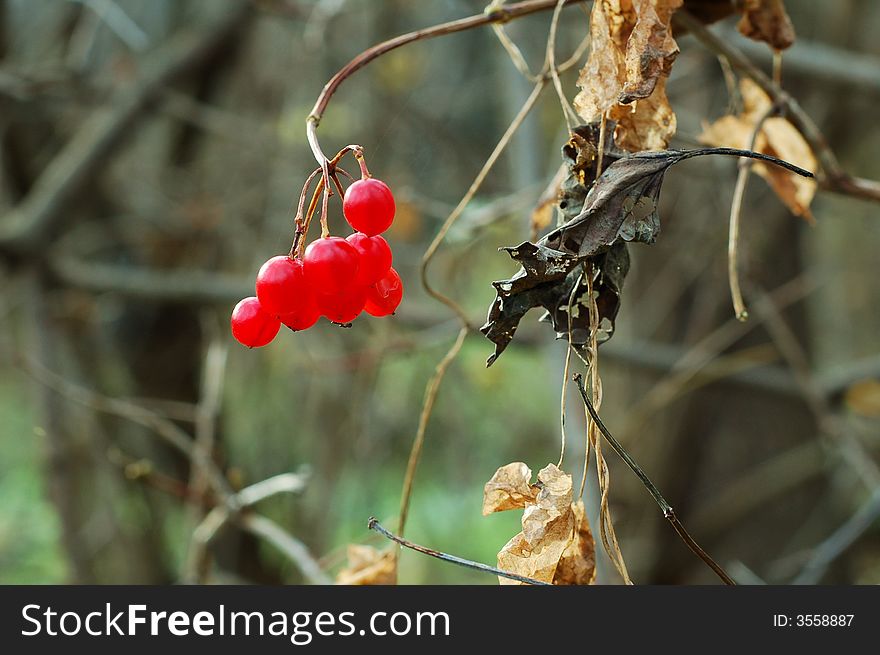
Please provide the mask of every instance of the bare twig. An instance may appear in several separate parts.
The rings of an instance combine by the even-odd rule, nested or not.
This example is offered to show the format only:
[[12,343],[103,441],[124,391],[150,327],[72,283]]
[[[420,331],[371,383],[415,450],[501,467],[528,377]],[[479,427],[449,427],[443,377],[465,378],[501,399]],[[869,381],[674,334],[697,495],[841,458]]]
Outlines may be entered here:
[[814,548],[812,556],[803,569],[793,580],[791,584],[800,584],[811,585],[818,584],[830,564],[848,548],[880,519],[880,489],[876,489],[871,495],[847,521],[836,530],[826,539]]
[[[842,83],[862,92],[867,92],[875,95],[880,93],[880,56],[866,52],[857,52],[847,48],[805,39],[799,34],[795,44],[785,51],[785,71],[787,75],[803,76],[813,84],[820,82],[832,83],[835,88]],[[737,39],[739,34],[733,29],[722,29],[719,34],[725,41],[730,42],[736,39],[738,48],[747,56],[759,61],[766,60],[769,51],[765,44],[747,39]]]
[[246,531],[265,540],[274,546],[299,568],[305,579],[314,584],[328,585],[332,583],[331,579],[323,570],[318,562],[301,541],[286,531],[273,521],[261,515],[245,513],[238,518],[238,525]]
[[99,293],[114,293],[138,299],[199,304],[226,304],[253,294],[253,277],[236,276],[205,270],[186,270],[162,271],[86,260],[53,252],[49,262],[52,274],[67,285]]
[[[528,0],[523,2],[502,6],[485,13],[449,22],[401,35],[374,46],[358,55],[347,64],[328,81],[318,98],[308,118],[308,123],[316,127],[319,123],[330,99],[345,79],[377,58],[395,49],[413,42],[424,40],[496,23],[502,23],[534,13],[554,9],[559,0]],[[564,0],[566,5],[584,2],[586,0]],[[315,152],[318,162],[322,161],[323,156]]]
[[98,411],[119,416],[150,429],[192,461],[201,467],[210,480],[215,491],[222,499],[235,505],[234,494],[222,473],[216,466],[213,461],[196,448],[190,436],[173,422],[156,413],[125,400],[108,397],[71,382],[31,359],[27,358],[21,360],[22,369],[37,381],[54,390],[62,396],[79,404],[90,407]]
[[514,135],[535,104],[546,85],[546,80],[542,79],[535,86],[532,92],[518,113],[514,118],[464,195],[458,204],[449,215],[422,256],[420,275],[422,285],[427,293],[453,310],[465,326],[472,327],[463,309],[454,300],[435,290],[428,280],[427,270],[431,260],[451,228],[461,216],[464,210],[476,194]]
[[196,66],[214,51],[231,33],[240,28],[249,11],[247,4],[236,4],[220,21],[199,33],[185,33],[175,37],[153,53],[143,66],[144,74],[133,88],[121,89],[108,108],[98,112],[81,127],[75,136],[47,166],[25,198],[0,225],[0,249],[21,253],[31,252],[43,247],[44,237],[66,213],[72,198],[84,185],[98,166],[105,165],[108,157],[129,132],[129,127],[147,103],[157,95],[166,84]]
[[[193,449],[199,451],[199,459],[194,459],[190,477],[189,485],[190,493],[198,499],[209,490],[210,482],[199,461],[213,461],[215,445],[217,420],[220,409],[228,350],[226,343],[215,336],[209,341],[202,374],[202,388],[201,397],[196,409],[195,434]],[[195,521],[201,520],[201,507],[193,506]],[[212,326],[215,333],[217,326]]]
[[815,419],[821,433],[831,438],[840,451],[844,459],[860,477],[868,489],[880,488],[880,470],[861,442],[844,429],[839,419],[835,417],[828,401],[812,374],[807,356],[782,314],[768,295],[764,294],[757,299],[756,308],[762,315],[768,332],[789,366]]
[[375,517],[371,517],[368,522],[368,528],[405,547],[441,560],[483,572],[510,579],[527,584],[545,586],[551,584],[546,582],[504,571],[495,567],[465,559],[428,548],[414,543],[392,533],[382,526]]
[[692,551],[710,567],[725,584],[732,585],[736,584],[720,565],[715,562],[687,531],[676,515],[673,508],[665,499],[657,488],[624,448],[613,436],[601,420],[592,404],[584,387],[582,375],[576,374],[574,379],[577,384],[584,403],[588,410],[591,417],[605,438],[615,451],[639,479],[652,496],[662,511],[663,515],[670,523],[678,535]]
[[[308,468],[295,473],[287,473],[274,476],[244,488],[236,494],[236,505],[238,509],[234,511],[227,505],[218,505],[209,512],[196,527],[191,536],[190,546],[184,572],[184,580],[191,583],[206,583],[210,568],[210,556],[209,547],[218,533],[229,521],[237,518],[238,512],[247,509],[261,501],[281,493],[298,493],[305,489],[309,475]],[[327,583],[330,578],[315,575],[314,559],[301,543],[299,547],[290,548],[290,544],[298,541],[286,533],[283,529],[264,517],[259,517],[256,530],[243,526],[251,532],[269,540],[275,538],[278,542],[277,547],[287,554],[300,569],[306,577],[320,583]]]

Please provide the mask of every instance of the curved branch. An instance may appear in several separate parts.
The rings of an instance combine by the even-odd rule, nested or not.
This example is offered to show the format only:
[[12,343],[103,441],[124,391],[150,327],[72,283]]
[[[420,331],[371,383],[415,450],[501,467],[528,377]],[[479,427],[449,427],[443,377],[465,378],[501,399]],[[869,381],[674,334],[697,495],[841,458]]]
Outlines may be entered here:
[[[355,57],[332,77],[323,88],[306,122],[317,127],[332,96],[345,79],[377,58],[395,49],[413,42],[451,34],[486,25],[507,22],[511,20],[542,11],[554,9],[559,4],[558,0],[528,0],[500,7],[484,13],[403,34],[373,46]],[[564,0],[564,5],[579,4],[587,0]]]

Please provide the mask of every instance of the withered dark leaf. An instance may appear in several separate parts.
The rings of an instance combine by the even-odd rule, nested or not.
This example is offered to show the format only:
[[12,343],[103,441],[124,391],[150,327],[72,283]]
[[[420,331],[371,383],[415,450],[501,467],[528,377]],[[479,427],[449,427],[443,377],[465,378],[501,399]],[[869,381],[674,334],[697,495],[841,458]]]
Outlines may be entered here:
[[754,40],[765,42],[776,50],[785,50],[795,42],[795,32],[791,21],[786,11],[782,0],[743,0],[738,10],[743,14],[738,26],[739,31],[744,35]]
[[[514,247],[503,248],[522,268],[510,279],[493,282],[497,294],[481,332],[495,344],[495,351],[486,362],[491,365],[511,341],[522,317],[533,307],[543,307],[558,336],[571,334],[572,343],[585,343],[589,336],[589,306],[584,275],[593,270],[601,334],[596,337],[608,340],[612,334],[622,286],[629,263],[624,243],[634,241],[652,244],[660,231],[658,207],[663,177],[671,165],[692,157],[713,154],[744,156],[771,162],[810,178],[811,173],[770,156],[729,148],[708,148],[693,150],[648,151],[622,156],[611,162],[585,195],[582,210],[535,243],[526,242]],[[570,169],[575,181],[563,182],[562,202],[575,201],[579,193],[578,184],[588,178],[576,155]],[[562,212],[567,216],[573,213],[566,207]],[[571,161],[572,152],[562,152]],[[571,318],[567,315],[570,303],[572,307]]]
[[[619,311],[622,287],[630,265],[629,255],[626,243],[620,242],[613,245],[606,252],[591,258],[595,275],[593,287],[599,319],[597,339],[600,344],[612,337],[614,329],[614,322]],[[575,269],[565,283],[563,301],[544,315],[541,320],[545,322],[550,322],[558,339],[570,339],[573,346],[580,346],[588,343],[590,339],[590,301],[588,295],[588,282]],[[577,290],[573,290],[575,283],[579,285]],[[569,306],[571,306],[571,317],[569,317]]]

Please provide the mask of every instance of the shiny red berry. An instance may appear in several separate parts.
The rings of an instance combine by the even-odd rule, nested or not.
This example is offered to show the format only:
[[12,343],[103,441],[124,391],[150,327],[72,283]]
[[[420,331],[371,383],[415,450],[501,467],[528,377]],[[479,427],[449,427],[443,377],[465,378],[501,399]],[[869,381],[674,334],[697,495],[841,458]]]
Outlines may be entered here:
[[396,310],[402,300],[403,292],[402,281],[394,268],[390,268],[384,277],[368,289],[364,310],[371,315],[379,317],[391,314]]
[[275,315],[280,315],[296,312],[299,308],[312,302],[312,295],[304,274],[302,261],[288,256],[276,256],[265,262],[259,271],[256,280],[256,293],[262,307],[268,312]]
[[360,286],[351,286],[343,292],[335,294],[322,294],[317,296],[317,306],[323,316],[334,323],[350,323],[363,311],[367,296],[367,288]]
[[369,286],[381,279],[390,268],[392,263],[392,254],[391,249],[386,240],[380,235],[370,236],[357,232],[346,238],[347,242],[354,246],[360,255],[358,273],[355,279],[355,284],[363,286]]
[[321,315],[321,313],[316,304],[313,297],[309,303],[303,305],[294,312],[279,316],[279,318],[284,325],[292,330],[297,331],[305,330],[311,327],[317,322]]
[[356,230],[371,237],[387,230],[393,220],[395,212],[395,202],[389,187],[383,182],[374,178],[365,178],[355,182],[346,190],[343,202],[343,212],[350,225]]
[[307,280],[316,294],[335,294],[341,292],[350,286],[356,277],[359,266],[359,255],[357,250],[343,238],[339,237],[318,238],[306,248],[303,259],[304,271]]
[[233,310],[231,318],[232,333],[236,340],[250,348],[265,346],[272,341],[280,329],[280,321],[274,316],[265,311],[256,297],[249,297],[240,301]]

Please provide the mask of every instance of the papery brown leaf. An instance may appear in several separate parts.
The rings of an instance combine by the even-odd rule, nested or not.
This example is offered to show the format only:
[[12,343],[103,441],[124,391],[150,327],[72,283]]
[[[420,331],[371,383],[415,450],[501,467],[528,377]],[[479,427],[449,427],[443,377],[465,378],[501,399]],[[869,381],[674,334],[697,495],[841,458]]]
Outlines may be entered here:
[[586,518],[584,504],[580,500],[571,506],[575,521],[574,537],[560,560],[553,578],[553,585],[591,585],[595,579],[596,570],[595,551],[595,541]]
[[538,492],[531,484],[532,471],[525,463],[515,462],[499,468],[490,480],[485,484],[482,511],[484,516],[496,512],[512,509],[524,509],[528,503],[533,503]]
[[[533,503],[529,503],[524,511],[522,521],[522,532],[511,539],[498,554],[498,566],[503,570],[547,582],[552,582],[560,561],[573,539],[575,524],[575,515],[572,509],[572,478],[550,463],[539,472],[537,485],[540,489]],[[499,577],[500,584],[523,584],[517,581]]]
[[[743,113],[738,116],[725,116],[704,128],[699,140],[710,145],[748,148],[756,123],[772,104],[771,100],[761,88],[747,77],[740,81],[740,88],[743,101]],[[766,120],[755,144],[756,151],[783,159],[809,170],[814,169],[817,164],[815,156],[807,142],[796,128],[786,118],[772,117]],[[810,205],[817,188],[815,180],[799,176],[791,172],[757,162],[752,169],[768,182],[782,202],[796,215],[812,220]]]
[[581,89],[574,102],[576,110],[587,122],[597,121],[603,116],[617,122],[615,137],[620,147],[632,151],[664,148],[675,130],[675,118],[665,93],[665,80],[679,51],[670,26],[672,13],[682,4],[682,0],[596,0],[591,13],[591,53],[580,74],[578,84]]
[[614,134],[617,145],[623,149],[632,152],[647,150],[663,150],[677,130],[676,116],[670,105],[665,91],[666,77],[660,77],[652,94],[644,99],[636,100],[630,105],[618,104],[611,108],[607,114],[608,118],[616,122]]
[[626,82],[618,99],[619,103],[626,104],[634,100],[646,98],[652,95],[658,81],[668,76],[679,49],[672,35],[671,28],[671,18],[675,10],[681,6],[683,0],[633,0],[633,6],[637,18],[626,44]]
[[766,42],[776,50],[783,50],[791,46],[795,40],[795,33],[793,25],[786,11],[782,0],[742,0],[741,12],[742,16],[737,27],[743,35],[754,40]]
[[340,585],[397,585],[397,563],[396,554],[393,548],[380,550],[367,545],[351,544],[347,548],[348,566],[339,572],[335,582]]

